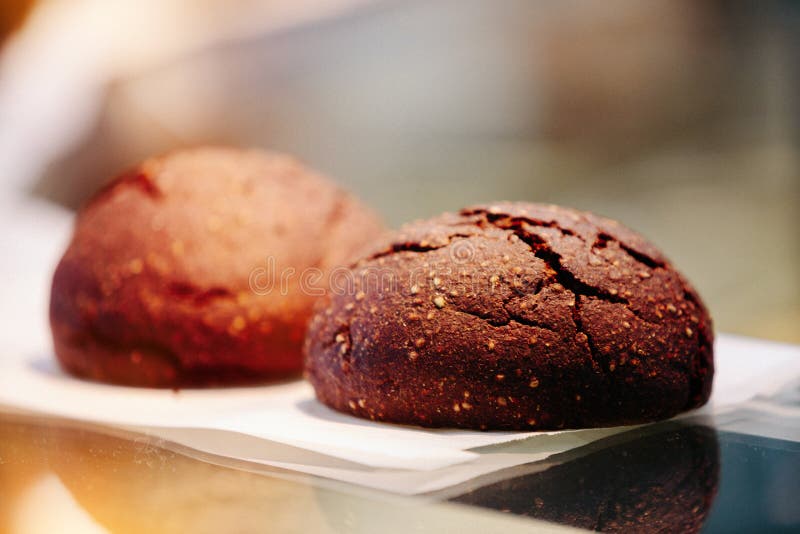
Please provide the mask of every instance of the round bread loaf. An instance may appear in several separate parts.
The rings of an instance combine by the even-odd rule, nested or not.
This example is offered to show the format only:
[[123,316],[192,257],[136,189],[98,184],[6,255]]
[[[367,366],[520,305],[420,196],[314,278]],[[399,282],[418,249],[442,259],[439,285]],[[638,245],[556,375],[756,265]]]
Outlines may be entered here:
[[365,418],[424,426],[487,429],[558,429],[630,424],[667,418],[707,402],[711,388],[713,368],[711,319],[696,292],[653,245],[619,223],[596,215],[555,206],[521,203],[505,203],[473,208],[408,225],[351,267],[349,284],[337,283],[312,320],[306,340],[306,371],[319,399],[330,407]]
[[197,148],[147,160],[97,193],[78,215],[73,238],[54,275],[49,311],[56,354],[64,369],[76,375],[100,381],[141,386],[166,387],[201,386],[263,381],[302,370],[302,343],[316,294],[324,291],[326,274],[382,230],[377,218],[348,193],[288,157],[270,153],[219,148]]

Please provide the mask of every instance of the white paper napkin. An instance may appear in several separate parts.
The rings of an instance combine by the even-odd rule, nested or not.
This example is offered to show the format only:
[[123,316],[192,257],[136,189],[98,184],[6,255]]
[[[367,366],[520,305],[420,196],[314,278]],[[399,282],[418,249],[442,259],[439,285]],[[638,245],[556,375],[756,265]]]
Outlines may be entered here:
[[[468,449],[536,436],[544,438],[554,432],[489,432],[427,429],[368,421],[330,410],[316,401],[310,386],[302,381],[259,387],[207,390],[156,390],[120,387],[87,382],[70,377],[60,371],[49,353],[7,359],[0,362],[0,403],[28,410],[72,418],[123,426],[210,429],[232,431],[297,447],[371,467],[395,469],[432,470],[476,459],[477,454]],[[775,390],[788,381],[800,375],[800,349],[789,345],[761,342],[722,335],[717,343],[717,371],[712,402],[714,407],[724,406]]]

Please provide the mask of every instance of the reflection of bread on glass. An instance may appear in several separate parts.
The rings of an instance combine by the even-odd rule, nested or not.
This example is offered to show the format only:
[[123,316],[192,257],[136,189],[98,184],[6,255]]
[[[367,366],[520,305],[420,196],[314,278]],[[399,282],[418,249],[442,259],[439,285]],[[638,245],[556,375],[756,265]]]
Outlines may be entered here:
[[659,426],[630,431],[548,459],[558,464],[545,470],[512,478],[473,490],[458,497],[454,501],[501,510],[587,529],[614,532],[698,532],[706,519],[717,491],[720,466],[720,455],[716,432],[710,427],[667,423]]
[[218,466],[191,458],[162,447],[163,443],[155,438],[128,435],[117,437],[82,429],[57,428],[49,432],[48,450],[53,470],[78,503],[100,524],[113,533],[251,532],[274,531],[326,532],[315,510],[313,491],[308,485]]
[[0,526],[10,524],[19,498],[37,479],[48,474],[49,468],[46,455],[42,451],[40,446],[41,442],[36,440],[36,426],[22,423],[20,419],[6,415],[0,415],[0,497]]
[[107,532],[76,500],[53,470],[56,457],[61,451],[52,449],[52,439],[56,433],[52,428],[53,420],[0,413],[0,497],[0,532],[11,534],[31,534],[57,532],[70,532],[90,534]]
[[532,526],[550,533],[547,524],[534,525],[495,514],[485,514],[482,510],[395,496],[363,488],[347,487],[294,473],[291,480],[215,465],[194,459],[160,447],[161,443],[148,438],[124,439],[87,431],[66,430],[52,433],[50,454],[61,461],[53,461],[53,468],[74,498],[100,525],[115,533],[195,533],[248,532],[306,533],[379,532],[393,533],[449,531],[457,523],[462,534],[502,531],[508,534],[529,532]]
[[301,371],[301,345],[315,296],[326,288],[325,276],[382,228],[374,215],[347,192],[288,157],[269,153],[219,148],[202,148],[180,151],[147,160],[97,193],[78,215],[74,236],[54,275],[50,313],[56,353],[62,366],[72,374],[100,381],[145,386],[170,387],[259,382]]
[[34,0],[13,0],[9,2],[5,2],[0,10],[0,45],[2,45],[4,40],[24,22],[29,10],[34,3]]

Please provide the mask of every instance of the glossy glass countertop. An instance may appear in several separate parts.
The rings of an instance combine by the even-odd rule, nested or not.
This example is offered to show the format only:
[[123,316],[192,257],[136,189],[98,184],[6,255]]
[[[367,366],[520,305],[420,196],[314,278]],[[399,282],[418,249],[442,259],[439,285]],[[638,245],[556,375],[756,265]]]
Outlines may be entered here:
[[[698,417],[640,427],[547,459],[486,475],[446,490],[409,498],[250,463],[207,455],[149,436],[106,427],[0,409],[0,532],[492,532],[597,530],[602,531],[741,532],[796,532],[800,527],[800,442],[775,436],[795,435],[800,427],[796,400],[788,399],[779,410],[755,402],[713,420]],[[525,440],[500,447],[504,453],[525,452]],[[492,454],[492,446],[481,452]]]

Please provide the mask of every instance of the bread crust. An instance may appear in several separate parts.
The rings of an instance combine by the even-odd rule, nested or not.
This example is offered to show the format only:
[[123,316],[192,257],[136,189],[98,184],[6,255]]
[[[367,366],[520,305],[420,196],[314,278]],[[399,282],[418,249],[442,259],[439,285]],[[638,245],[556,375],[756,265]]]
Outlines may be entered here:
[[[308,268],[327,272],[381,232],[381,225],[373,213],[336,185],[286,156],[258,151],[207,147],[179,151],[146,161],[96,194],[78,214],[73,237],[54,274],[50,306],[50,318],[56,355],[64,368],[73,374],[98,381],[140,386],[161,387],[205,386],[260,382],[299,373],[302,366],[302,342],[316,295],[301,286],[301,273]],[[253,281],[266,285],[272,276],[270,291],[260,291]],[[291,270],[285,285],[277,278]],[[263,270],[264,281],[253,278]]]
[[[556,206],[525,203],[501,203],[471,208],[405,226],[351,267],[354,292],[328,294],[312,320],[306,340],[306,373],[320,401],[335,409],[370,419],[425,426],[485,429],[563,429],[630,424],[664,419],[704,404],[710,395],[713,373],[712,320],[695,290],[653,245],[638,234],[607,218]],[[375,273],[382,273],[382,287],[374,287]]]

